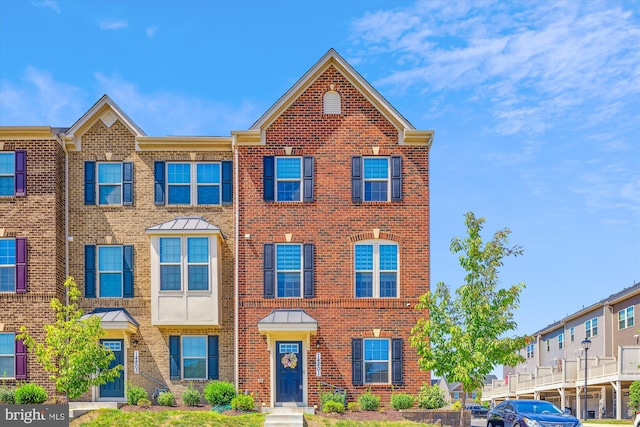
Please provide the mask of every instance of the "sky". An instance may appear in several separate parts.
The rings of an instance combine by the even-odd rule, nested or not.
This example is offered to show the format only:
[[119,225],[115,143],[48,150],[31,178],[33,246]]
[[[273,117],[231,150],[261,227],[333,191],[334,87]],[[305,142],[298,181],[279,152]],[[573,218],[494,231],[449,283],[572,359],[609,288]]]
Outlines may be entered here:
[[468,210],[485,219],[485,241],[498,229],[511,228],[511,244],[524,247],[524,256],[506,259],[500,275],[502,286],[525,282],[515,317],[518,327],[513,334],[530,334],[640,281],[640,3],[636,1],[408,1],[352,0],[296,1],[0,0],[0,125],[44,125],[69,128],[105,93],[148,135],[230,135],[230,131],[247,129],[332,47],[418,129],[436,130],[430,156],[431,286],[442,281],[453,289],[461,285],[465,272],[449,249],[451,238],[465,235],[464,216]]

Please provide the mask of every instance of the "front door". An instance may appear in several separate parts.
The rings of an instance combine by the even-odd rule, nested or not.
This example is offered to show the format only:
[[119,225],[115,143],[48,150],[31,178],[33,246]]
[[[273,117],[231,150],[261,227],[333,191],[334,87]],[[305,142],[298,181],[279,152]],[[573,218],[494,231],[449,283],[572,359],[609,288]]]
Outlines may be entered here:
[[275,343],[277,348],[276,371],[276,402],[303,402],[302,361],[302,341],[279,341]]
[[[121,371],[120,376],[113,381],[100,385],[99,392],[99,396],[102,398],[107,398],[111,397],[116,398],[124,398],[124,372]],[[100,340],[103,346],[107,347],[113,351],[115,359],[111,361],[109,368],[112,368],[121,363],[124,367],[124,357],[123,340]]]

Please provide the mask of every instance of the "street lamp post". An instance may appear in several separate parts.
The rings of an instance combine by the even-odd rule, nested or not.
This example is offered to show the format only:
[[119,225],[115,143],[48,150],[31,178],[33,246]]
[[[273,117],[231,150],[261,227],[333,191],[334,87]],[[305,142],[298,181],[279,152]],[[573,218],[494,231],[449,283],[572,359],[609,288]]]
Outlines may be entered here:
[[584,417],[585,421],[588,417],[587,404],[587,395],[588,373],[588,351],[592,342],[586,337],[581,343],[583,349],[585,354],[585,369],[584,402]]

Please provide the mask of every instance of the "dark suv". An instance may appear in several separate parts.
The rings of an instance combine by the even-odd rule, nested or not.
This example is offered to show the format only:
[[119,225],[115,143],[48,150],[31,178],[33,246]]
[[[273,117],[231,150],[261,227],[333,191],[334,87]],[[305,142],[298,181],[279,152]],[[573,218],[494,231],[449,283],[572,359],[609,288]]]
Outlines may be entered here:
[[487,427],[540,427],[544,426],[561,427],[582,427],[581,422],[574,416],[562,411],[550,402],[539,400],[520,400],[516,399],[502,402],[489,411],[487,415]]
[[466,405],[466,410],[468,410],[472,412],[472,416],[475,418],[484,418],[487,416],[488,410],[486,407],[479,405]]

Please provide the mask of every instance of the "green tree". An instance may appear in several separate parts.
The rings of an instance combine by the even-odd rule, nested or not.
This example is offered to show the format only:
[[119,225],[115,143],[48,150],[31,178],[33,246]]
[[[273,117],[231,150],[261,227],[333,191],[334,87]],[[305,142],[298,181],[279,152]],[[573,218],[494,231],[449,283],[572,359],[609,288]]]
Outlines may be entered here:
[[452,239],[450,247],[452,253],[459,254],[459,262],[466,272],[465,283],[456,289],[454,298],[444,282],[437,283],[435,292],[428,292],[421,296],[416,308],[420,310],[428,310],[427,316],[419,319],[412,330],[411,343],[420,357],[419,362],[420,368],[444,377],[450,382],[461,382],[464,390],[461,408],[465,407],[466,394],[482,387],[485,377],[499,364],[514,366],[525,359],[517,352],[526,346],[528,338],[524,336],[504,336],[518,326],[513,319],[513,312],[519,305],[519,295],[525,284],[515,284],[506,289],[499,288],[498,273],[505,257],[522,255],[523,250],[520,246],[508,247],[508,238],[511,231],[507,228],[496,232],[490,241],[483,243],[481,233],[485,219],[476,217],[472,212],[467,212],[466,217],[467,236],[463,239],[457,237]]
[[633,381],[629,388],[629,400],[628,407],[636,412],[640,406],[640,381],[636,380],[637,381]]
[[102,385],[119,377],[123,368],[122,364],[109,368],[111,361],[115,359],[113,352],[102,345],[99,340],[106,334],[98,317],[93,316],[86,319],[81,319],[83,311],[78,308],[77,301],[80,295],[73,277],[69,277],[65,282],[69,298],[69,304],[63,304],[57,298],[53,298],[50,304],[56,315],[55,323],[44,326],[45,334],[44,343],[36,342],[25,326],[20,327],[21,334],[16,338],[23,339],[29,351],[35,354],[37,360],[42,366],[45,371],[50,373],[49,378],[55,382],[57,392],[71,399],[77,398],[88,390],[92,386]]

